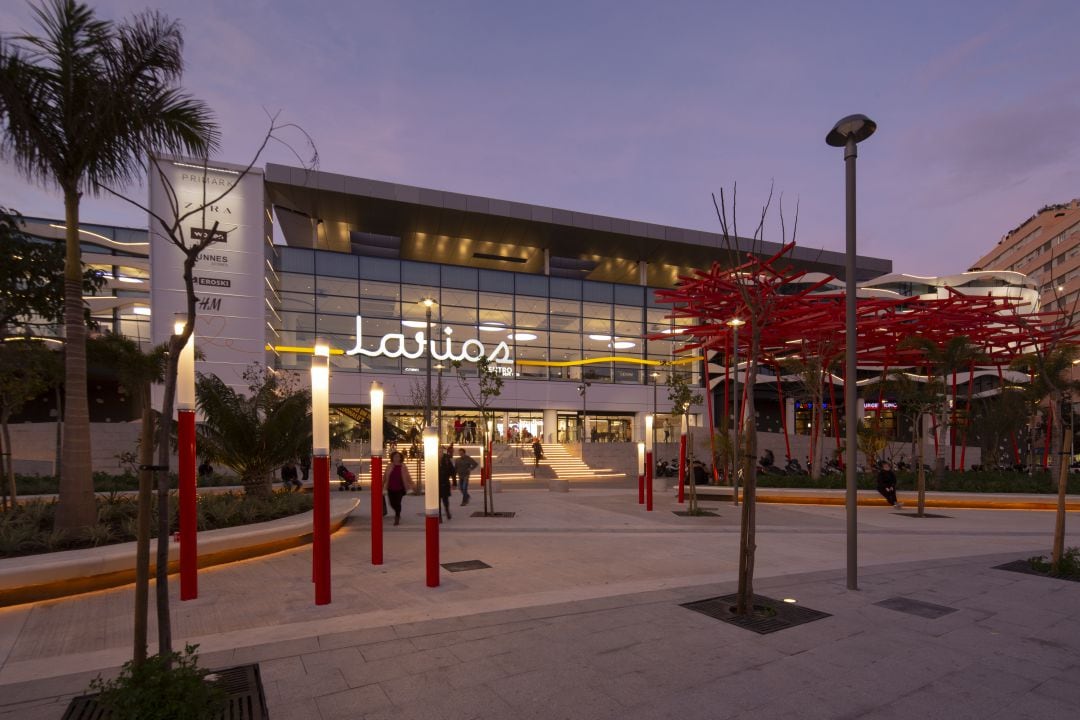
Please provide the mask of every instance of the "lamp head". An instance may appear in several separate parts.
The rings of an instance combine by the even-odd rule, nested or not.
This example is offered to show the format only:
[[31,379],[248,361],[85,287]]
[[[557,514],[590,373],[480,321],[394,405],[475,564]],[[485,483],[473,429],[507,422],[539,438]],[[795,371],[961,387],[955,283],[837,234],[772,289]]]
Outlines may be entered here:
[[828,134],[825,142],[832,147],[844,147],[850,137],[855,143],[859,143],[871,136],[876,130],[876,123],[865,115],[859,114],[854,114],[845,117],[838,121],[834,127]]

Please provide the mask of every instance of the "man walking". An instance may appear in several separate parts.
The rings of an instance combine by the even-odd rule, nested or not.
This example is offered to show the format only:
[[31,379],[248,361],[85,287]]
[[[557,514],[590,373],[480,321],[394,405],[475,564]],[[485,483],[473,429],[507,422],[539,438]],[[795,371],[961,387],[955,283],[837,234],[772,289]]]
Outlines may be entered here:
[[455,460],[455,467],[462,499],[461,505],[464,506],[469,503],[469,494],[468,490],[469,478],[471,471],[479,466],[476,460],[469,456],[465,448],[459,448],[459,455]]

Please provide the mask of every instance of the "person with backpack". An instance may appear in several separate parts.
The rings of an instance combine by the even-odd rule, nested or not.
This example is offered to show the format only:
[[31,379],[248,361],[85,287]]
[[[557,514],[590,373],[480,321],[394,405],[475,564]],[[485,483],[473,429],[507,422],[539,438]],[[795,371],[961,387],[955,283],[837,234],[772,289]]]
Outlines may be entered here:
[[281,467],[280,474],[283,486],[287,490],[291,489],[298,491],[302,488],[302,484],[298,478],[298,473],[295,465],[293,461],[289,460]]
[[468,491],[470,472],[478,466],[477,461],[468,454],[465,448],[459,448],[459,456],[454,460],[454,464],[462,497],[461,507],[468,505],[470,496]]
[[[353,489],[352,485],[356,484],[356,475],[348,469],[342,460],[337,467],[337,475],[342,481],[339,490],[342,491]],[[359,489],[358,484],[356,489]]]

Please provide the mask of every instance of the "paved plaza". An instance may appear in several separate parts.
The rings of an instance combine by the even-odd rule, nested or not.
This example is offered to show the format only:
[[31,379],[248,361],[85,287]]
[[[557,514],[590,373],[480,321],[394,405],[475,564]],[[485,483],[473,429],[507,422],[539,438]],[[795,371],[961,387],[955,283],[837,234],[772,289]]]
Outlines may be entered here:
[[[386,526],[385,565],[371,566],[367,502],[333,538],[333,603],[315,607],[308,547],[201,571],[199,599],[180,603],[173,582],[173,640],[200,644],[203,665],[217,668],[259,661],[271,717],[280,720],[372,718],[1073,718],[1080,706],[1080,584],[996,569],[995,565],[1049,551],[1054,515],[1042,510],[933,509],[938,517],[914,518],[909,508],[859,508],[860,590],[846,590],[844,508],[818,505],[759,505],[756,593],[830,614],[823,619],[763,636],[680,606],[735,591],[739,511],[729,503],[707,503],[717,517],[678,517],[672,497],[660,498],[653,514],[636,504],[636,490],[609,488],[556,493],[532,489],[499,493],[497,510],[517,513],[513,518],[471,517],[476,502],[442,525],[442,563],[479,559],[491,568],[443,574],[438,589],[425,587],[422,498],[408,497],[402,526]],[[130,655],[133,596],[131,586],[0,610],[0,719],[52,720],[99,673],[112,674]],[[895,598],[934,604],[946,614],[932,618],[896,609]],[[1069,545],[1080,545],[1080,513],[1071,512]]]

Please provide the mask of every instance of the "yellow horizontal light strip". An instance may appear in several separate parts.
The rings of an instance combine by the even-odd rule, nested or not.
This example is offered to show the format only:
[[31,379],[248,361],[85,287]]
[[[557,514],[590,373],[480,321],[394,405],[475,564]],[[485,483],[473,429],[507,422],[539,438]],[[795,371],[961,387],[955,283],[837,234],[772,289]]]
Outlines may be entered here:
[[[122,246],[140,246],[149,245],[149,241],[135,242],[128,242],[118,241],[100,234],[80,228],[78,232],[101,240],[107,242]],[[66,232],[67,226],[53,223],[48,226],[55,229],[62,230]]]
[[701,356],[684,357],[674,361],[662,361],[622,356],[605,356],[601,357],[569,361],[520,360],[516,360],[515,364],[521,366],[556,367],[570,367],[609,362],[616,362],[649,366],[674,365],[680,365],[702,360]]
[[[311,347],[276,345],[266,344],[265,349],[271,351],[282,353],[313,354],[315,349]],[[336,348],[330,348],[330,355],[341,355],[346,354],[344,350]]]

